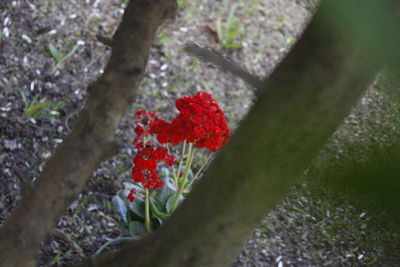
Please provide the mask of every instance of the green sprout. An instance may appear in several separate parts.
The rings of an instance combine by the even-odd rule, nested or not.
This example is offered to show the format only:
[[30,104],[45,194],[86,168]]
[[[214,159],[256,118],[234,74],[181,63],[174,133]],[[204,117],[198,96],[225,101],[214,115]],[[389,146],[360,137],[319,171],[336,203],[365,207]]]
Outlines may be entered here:
[[222,23],[221,19],[217,19],[216,25],[218,37],[221,43],[222,48],[241,48],[244,46],[240,43],[238,43],[234,40],[238,33],[240,25],[236,23],[235,14],[236,10],[238,6],[239,5],[235,4],[231,7],[229,15],[224,25]]
[[53,42],[50,42],[48,46],[48,50],[53,57],[56,62],[56,64],[52,71],[54,71],[59,68],[62,64],[64,64],[66,60],[70,58],[77,50],[81,44],[78,41],[75,45],[66,55],[63,55],[57,48],[54,44]]
[[21,96],[25,106],[24,111],[27,116],[34,119],[50,119],[58,116],[61,114],[57,111],[64,106],[64,102],[60,101],[60,102],[47,101],[39,102],[39,96],[41,95],[37,94],[30,102],[27,97],[23,92],[21,92]]

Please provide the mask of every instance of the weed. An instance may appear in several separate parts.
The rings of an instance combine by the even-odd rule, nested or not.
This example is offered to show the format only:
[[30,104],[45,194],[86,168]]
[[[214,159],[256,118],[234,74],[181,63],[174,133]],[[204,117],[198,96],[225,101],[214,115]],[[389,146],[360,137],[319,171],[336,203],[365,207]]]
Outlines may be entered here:
[[62,252],[57,253],[53,258],[52,257],[51,264],[56,264],[60,261],[62,254]]
[[57,48],[54,44],[53,42],[50,42],[48,46],[48,49],[51,55],[52,55],[56,62],[56,64],[53,69],[53,71],[54,71],[60,67],[63,63],[75,53],[81,44],[79,41],[75,44],[75,45],[67,54],[63,56],[61,52]]
[[118,175],[120,175],[124,173],[129,170],[130,170],[131,166],[119,165],[117,167],[117,171]]
[[113,207],[111,202],[107,201],[103,201],[102,203],[103,204],[101,205],[107,209],[111,210]]
[[184,8],[186,4],[186,1],[184,0],[179,0],[177,1],[178,5],[178,10],[180,10]]
[[199,61],[197,59],[193,59],[190,64],[189,70],[192,71],[196,70],[199,65]]
[[82,207],[87,206],[89,202],[92,198],[92,195],[84,195],[82,199],[81,204]]
[[238,33],[240,25],[237,22],[236,24],[235,13],[238,6],[239,5],[235,4],[231,7],[229,15],[224,25],[222,25],[222,23],[221,19],[217,19],[216,26],[217,30],[217,34],[220,41],[221,48],[241,48],[243,45],[240,43],[236,43],[235,40],[234,40]]
[[64,106],[64,102],[62,101],[57,102],[49,101],[39,102],[39,99],[38,101],[40,95],[38,93],[30,102],[28,99],[26,95],[22,92],[21,91],[21,96],[25,106],[24,111],[25,114],[29,117],[35,119],[50,119],[58,116],[61,114],[57,111]]
[[205,81],[200,81],[201,88],[205,91],[209,93],[212,93],[213,89],[212,91],[212,86],[210,85],[211,84]]
[[170,32],[165,32],[167,33],[157,35],[157,37],[156,37],[158,41],[162,44],[168,43],[168,42],[172,40],[173,39],[169,36],[170,34]]
[[57,63],[61,61],[63,57],[62,56],[60,52],[56,47],[53,42],[50,42],[48,46],[49,51],[50,53],[53,57]]

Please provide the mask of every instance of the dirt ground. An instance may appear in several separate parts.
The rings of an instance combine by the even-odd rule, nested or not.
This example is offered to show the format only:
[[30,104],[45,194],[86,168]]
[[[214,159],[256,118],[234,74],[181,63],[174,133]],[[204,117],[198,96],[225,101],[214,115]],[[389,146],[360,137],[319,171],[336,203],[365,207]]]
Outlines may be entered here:
[[[136,100],[117,131],[119,153],[96,170],[84,190],[60,219],[53,234],[44,243],[38,255],[40,266],[64,266],[75,263],[93,254],[104,243],[122,234],[118,227],[119,218],[112,209],[111,199],[130,177],[133,130],[132,114],[136,109],[144,108],[156,111],[166,119],[174,116],[173,104],[176,98],[202,90],[212,93],[226,113],[233,130],[252,104],[253,92],[243,82],[188,55],[181,48],[188,41],[218,50],[222,54],[242,64],[253,73],[263,76],[271,72],[300,34],[312,11],[311,1],[269,0],[238,1],[228,0],[201,0],[195,1],[181,0],[177,20],[160,31],[152,48],[147,70]],[[0,225],[4,222],[17,203],[24,189],[33,183],[54,151],[71,129],[87,97],[86,86],[101,74],[111,50],[96,39],[96,34],[111,36],[121,17],[127,1],[111,0],[46,1],[42,0],[1,0],[0,6]],[[345,201],[332,201],[336,196],[307,182],[306,176],[295,186],[285,200],[262,221],[232,266],[346,266],[381,265],[384,254],[383,243],[398,236],[385,228],[378,231],[372,225],[376,218]],[[390,100],[377,94],[377,88],[372,88],[363,99],[335,142],[341,142],[339,136],[352,136],[355,140],[369,133],[361,131],[363,123],[373,120],[379,128],[387,113],[383,108]],[[232,42],[241,44],[242,48],[228,48],[222,41],[216,42],[215,32],[218,20],[224,26],[236,4],[234,20],[239,28]],[[342,153],[341,146],[336,144],[334,156]],[[364,118],[365,112],[373,110],[373,115]]]

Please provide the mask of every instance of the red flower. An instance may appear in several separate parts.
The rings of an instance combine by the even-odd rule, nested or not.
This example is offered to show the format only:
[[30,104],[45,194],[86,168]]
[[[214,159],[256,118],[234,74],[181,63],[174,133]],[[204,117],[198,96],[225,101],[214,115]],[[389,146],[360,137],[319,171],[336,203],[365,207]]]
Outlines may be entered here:
[[142,143],[137,144],[138,152],[133,159],[134,165],[132,169],[132,179],[136,182],[141,182],[145,188],[153,190],[159,188],[163,187],[163,182],[159,180],[159,177],[156,171],[157,167],[157,163],[162,162],[172,165],[174,161],[174,157],[168,153],[167,149],[163,147],[159,147],[155,148],[153,143],[149,142],[145,143],[141,142]]
[[164,159],[166,163],[170,165],[171,166],[173,165],[175,160],[174,156],[170,155],[166,155]]
[[140,182],[145,188],[153,190],[162,187],[164,182],[160,180],[156,170],[158,162],[164,162],[172,166],[175,160],[173,156],[168,153],[168,149],[162,146],[156,147],[153,142],[148,141],[152,135],[156,137],[159,143],[163,144],[168,143],[176,145],[183,141],[194,144],[195,148],[206,148],[212,151],[217,151],[226,143],[230,136],[230,131],[223,112],[211,95],[205,92],[200,92],[193,96],[186,96],[176,100],[176,107],[180,113],[170,123],[157,117],[156,112],[151,112],[144,110],[138,110],[133,117],[140,120],[135,127],[136,136],[134,140],[135,146],[138,151],[133,160],[134,164],[132,171],[132,177],[135,182]]
[[168,152],[169,151],[165,148],[163,147],[157,147],[154,152],[154,156],[155,160],[162,160],[167,156]]
[[154,120],[158,120],[158,117],[155,112],[150,112],[142,109],[137,111],[133,117],[140,120],[140,122],[137,122],[135,127],[134,130],[136,134],[136,136],[133,142],[136,143],[143,137],[147,135],[149,126]]
[[135,196],[136,192],[134,188],[133,187],[130,191],[130,192],[127,197],[130,202],[133,202],[134,201],[136,197]]
[[151,122],[149,126],[149,133],[157,135],[157,138],[160,143],[169,143],[176,145],[183,141],[194,143],[195,148],[206,148],[215,152],[221,148],[230,137],[230,131],[223,112],[211,95],[205,92],[200,92],[193,96],[187,96],[177,99],[176,106],[181,113],[170,123],[160,119],[156,119]]
[[143,181],[145,176],[144,175],[141,171],[136,168],[133,168],[132,171],[132,177],[135,182],[141,182]]

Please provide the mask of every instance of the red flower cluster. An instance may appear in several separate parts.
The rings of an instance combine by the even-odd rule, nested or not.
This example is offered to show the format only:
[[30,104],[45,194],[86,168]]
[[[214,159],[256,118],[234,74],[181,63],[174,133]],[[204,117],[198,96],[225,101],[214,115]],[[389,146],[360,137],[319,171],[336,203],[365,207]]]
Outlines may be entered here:
[[[136,136],[134,142],[138,151],[133,160],[134,164],[132,171],[132,177],[135,182],[142,183],[145,188],[152,190],[163,187],[163,181],[160,180],[157,172],[157,163],[161,162],[165,162],[171,166],[174,164],[174,157],[168,153],[168,150],[163,146],[156,147],[151,140],[152,135],[156,136],[160,144],[170,143],[176,145],[183,141],[194,144],[195,148],[206,148],[216,152],[225,144],[230,136],[230,132],[222,110],[210,94],[204,92],[200,92],[193,96],[187,96],[177,99],[176,106],[181,113],[170,123],[159,118],[155,112],[151,112],[144,110],[138,110],[133,118],[140,120],[135,127]],[[130,201],[135,199],[132,190],[128,197]]]
[[133,160],[134,164],[135,164],[132,170],[132,177],[135,182],[141,183],[145,188],[153,190],[162,187],[164,183],[160,180],[156,170],[158,162],[165,162],[171,166],[173,165],[174,161],[174,157],[168,153],[167,149],[163,147],[159,147],[155,148],[151,141],[146,143],[141,142],[136,145],[138,152],[135,156]]
[[176,107],[181,113],[170,123],[156,117],[149,124],[149,133],[157,135],[157,138],[160,143],[169,143],[176,145],[183,141],[190,143],[194,143],[194,147],[199,148],[206,148],[214,152],[218,151],[227,141],[230,136],[230,131],[228,127],[227,122],[224,117],[224,113],[211,95],[205,92],[200,92],[193,96],[186,96],[181,98],[176,101]]

